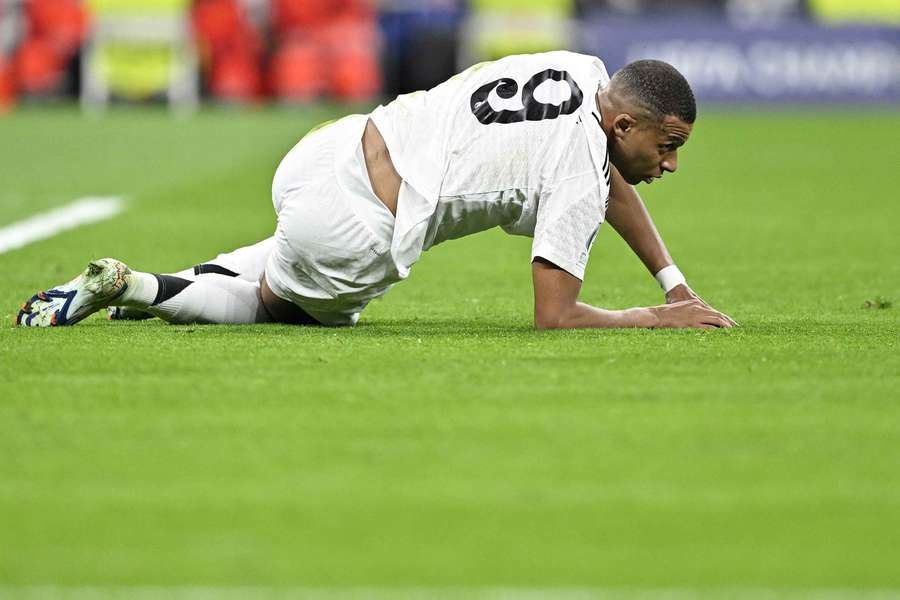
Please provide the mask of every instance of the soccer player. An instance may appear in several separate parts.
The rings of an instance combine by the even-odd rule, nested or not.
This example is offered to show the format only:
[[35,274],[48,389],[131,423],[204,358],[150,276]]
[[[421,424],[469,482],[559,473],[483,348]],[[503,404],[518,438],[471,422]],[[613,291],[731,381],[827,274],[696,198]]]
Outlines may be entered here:
[[[68,326],[107,306],[113,318],[149,314],[173,323],[272,323],[354,325],[365,306],[407,276],[422,252],[441,242],[499,226],[509,233],[534,237],[531,255],[534,292],[534,321],[536,328],[636,327],[732,327],[735,321],[699,300],[673,262],[634,186],[676,171],[679,148],[688,140],[697,112],[689,83],[669,64],[647,60],[630,63],[610,79],[602,62],[595,57],[559,51],[515,56],[473,66],[431,90],[405,95],[367,115],[351,115],[310,132],[286,155],[275,173],[272,192],[278,225],[273,237],[172,275],[134,271],[115,259],[95,260],[73,281],[33,296],[20,310],[16,323],[25,326]],[[610,311],[577,302],[590,250],[603,220],[611,224],[655,276],[665,292],[666,305]]]

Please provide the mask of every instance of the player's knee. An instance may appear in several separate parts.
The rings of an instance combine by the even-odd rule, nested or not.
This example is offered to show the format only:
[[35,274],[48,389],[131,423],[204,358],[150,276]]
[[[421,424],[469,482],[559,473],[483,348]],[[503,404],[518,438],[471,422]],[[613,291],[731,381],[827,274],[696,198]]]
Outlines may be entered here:
[[272,291],[267,282],[264,273],[260,280],[260,286],[259,290],[261,303],[271,321],[284,324],[307,325],[316,325],[321,324],[298,306],[278,296]]

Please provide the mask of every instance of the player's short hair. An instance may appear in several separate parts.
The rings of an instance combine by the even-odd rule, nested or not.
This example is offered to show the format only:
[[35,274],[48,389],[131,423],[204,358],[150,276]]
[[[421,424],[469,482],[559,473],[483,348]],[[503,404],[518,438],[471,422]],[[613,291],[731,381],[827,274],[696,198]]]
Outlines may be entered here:
[[652,116],[660,120],[668,115],[675,116],[689,124],[695,123],[697,113],[695,97],[689,84],[682,74],[670,64],[657,60],[638,60],[627,65],[613,75],[611,85],[616,91],[650,112]]

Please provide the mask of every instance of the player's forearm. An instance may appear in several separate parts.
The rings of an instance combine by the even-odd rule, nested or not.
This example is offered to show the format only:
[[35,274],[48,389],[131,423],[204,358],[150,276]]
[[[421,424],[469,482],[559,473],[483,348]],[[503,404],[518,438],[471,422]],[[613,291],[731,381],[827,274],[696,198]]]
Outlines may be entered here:
[[644,204],[634,187],[628,184],[619,176],[619,181],[613,185],[609,206],[606,215],[606,220],[628,244],[653,275],[664,267],[674,263]]
[[555,315],[551,318],[542,317],[540,314],[536,314],[535,325],[537,329],[570,329],[593,328],[644,328],[656,326],[658,319],[649,308],[633,308],[621,310],[608,310],[578,302],[568,310]]

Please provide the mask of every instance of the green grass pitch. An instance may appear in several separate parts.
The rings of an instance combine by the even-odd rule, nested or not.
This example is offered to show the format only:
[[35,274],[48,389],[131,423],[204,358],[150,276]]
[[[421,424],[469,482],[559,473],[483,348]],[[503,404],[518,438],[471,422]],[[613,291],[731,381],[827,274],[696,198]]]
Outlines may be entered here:
[[[107,322],[97,315],[74,328],[20,331],[11,326],[18,305],[36,291],[71,278],[92,258],[114,256],[141,270],[176,270],[269,235],[274,224],[269,182],[280,158],[310,126],[339,112],[321,107],[304,111],[208,112],[183,121],[155,111],[116,111],[99,120],[64,109],[27,109],[0,120],[0,227],[86,195],[123,195],[129,208],[114,218],[0,255],[0,521],[0,597],[266,597],[294,593],[316,597],[502,597],[716,598],[847,597],[878,589],[878,597],[900,597],[900,278],[899,112],[713,112],[702,114],[675,176],[640,189],[682,270],[701,296],[742,323],[735,331],[532,331],[529,240],[491,231],[434,248],[386,298],[371,305],[355,329],[200,326]],[[613,230],[604,225],[593,252],[581,299],[609,308],[659,303],[659,288]],[[877,299],[894,307],[865,308]]]

